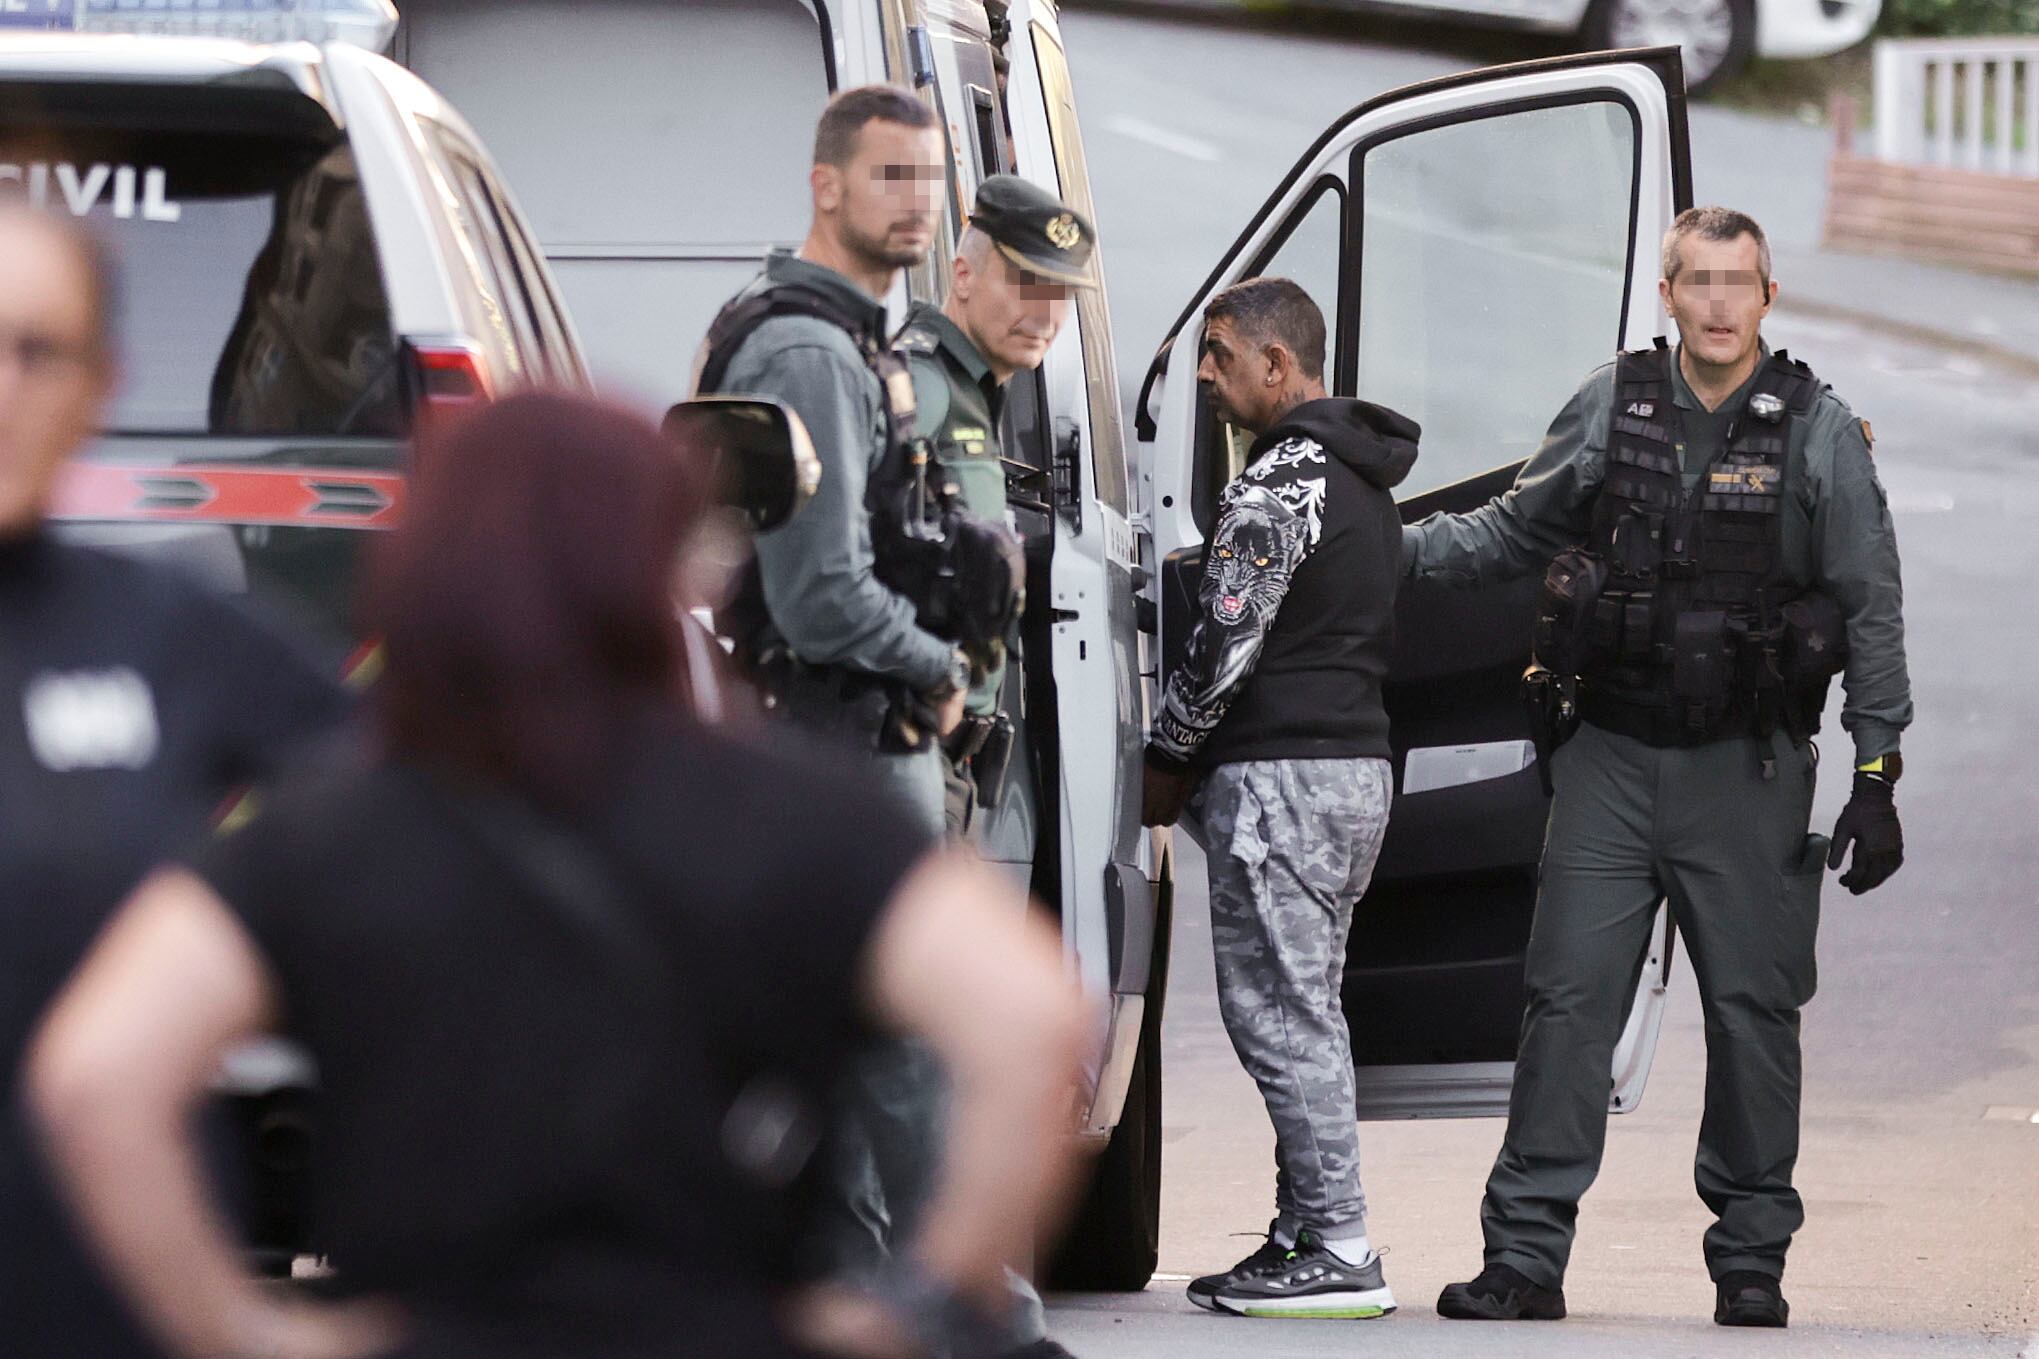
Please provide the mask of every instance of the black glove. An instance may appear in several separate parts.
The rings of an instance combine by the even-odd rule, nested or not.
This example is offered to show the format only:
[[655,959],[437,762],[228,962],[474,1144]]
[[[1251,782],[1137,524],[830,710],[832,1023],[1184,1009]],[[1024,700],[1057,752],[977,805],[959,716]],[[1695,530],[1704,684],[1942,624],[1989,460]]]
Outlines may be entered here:
[[1859,771],[1855,774],[1851,796],[1835,825],[1829,857],[1829,869],[1840,869],[1851,843],[1855,846],[1852,866],[1838,881],[1853,894],[1860,895],[1878,887],[1898,870],[1903,861],[1902,829],[1894,804],[1894,784],[1887,779]]

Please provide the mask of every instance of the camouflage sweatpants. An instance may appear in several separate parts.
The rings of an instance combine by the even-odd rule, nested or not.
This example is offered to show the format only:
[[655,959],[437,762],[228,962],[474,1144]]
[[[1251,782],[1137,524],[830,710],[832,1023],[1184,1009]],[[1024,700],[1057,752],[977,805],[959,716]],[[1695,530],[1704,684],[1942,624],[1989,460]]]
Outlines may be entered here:
[[1370,879],[1386,827],[1392,788],[1389,761],[1362,758],[1259,761],[1219,765],[1205,780],[1191,809],[1204,828],[1220,1010],[1235,1050],[1262,1092],[1276,1135],[1276,1198],[1282,1229],[1309,1227],[1329,1236],[1364,1231],[1365,1201],[1361,1186],[1350,1040],[1341,1004],[1342,977],[1354,908]]

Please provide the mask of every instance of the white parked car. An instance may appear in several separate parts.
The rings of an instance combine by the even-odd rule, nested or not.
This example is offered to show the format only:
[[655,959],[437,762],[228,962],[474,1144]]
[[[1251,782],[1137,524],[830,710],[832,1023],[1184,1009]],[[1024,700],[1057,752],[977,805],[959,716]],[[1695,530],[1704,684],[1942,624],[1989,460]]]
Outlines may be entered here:
[[1327,0],[1340,8],[1391,11],[1547,32],[1576,34],[1585,49],[1624,49],[1677,45],[1682,51],[1688,88],[1699,93],[1740,70],[1751,57],[1795,59],[1830,55],[1864,40],[1874,27],[1883,0]]

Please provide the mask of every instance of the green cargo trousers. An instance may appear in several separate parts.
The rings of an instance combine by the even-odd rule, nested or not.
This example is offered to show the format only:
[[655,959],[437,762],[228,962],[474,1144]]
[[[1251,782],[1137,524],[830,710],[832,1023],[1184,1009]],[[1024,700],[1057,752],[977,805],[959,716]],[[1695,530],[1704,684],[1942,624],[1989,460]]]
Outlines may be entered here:
[[1718,1219],[1705,1235],[1704,1253],[1712,1277],[1747,1269],[1778,1276],[1804,1208],[1791,1182],[1798,1149],[1801,1064],[1798,1012],[1814,993],[1818,900],[1828,838],[1808,833],[1817,752],[1779,734],[1765,746],[1748,737],[1687,749],[1659,749],[1587,724],[1554,756],[1552,806],[1526,963],[1527,1001],[1504,1141],[1486,1188],[1482,1214],[1487,1263],[1509,1265],[1543,1287],[1559,1287],[1568,1263],[1579,1202],[1599,1170],[1605,1141],[1612,1055],[1634,997],[1658,902],[1666,898],[1697,977],[1707,1041],[1707,1077],[1695,1172],[1697,1194]]

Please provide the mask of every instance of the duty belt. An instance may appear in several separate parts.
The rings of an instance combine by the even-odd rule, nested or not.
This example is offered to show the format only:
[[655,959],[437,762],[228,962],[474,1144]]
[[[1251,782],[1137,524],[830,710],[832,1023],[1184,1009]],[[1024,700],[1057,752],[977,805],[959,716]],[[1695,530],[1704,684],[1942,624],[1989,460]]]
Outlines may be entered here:
[[1680,708],[1630,697],[1582,683],[1577,699],[1577,710],[1581,720],[1600,729],[1629,737],[1656,748],[1693,748],[1723,740],[1762,735],[1762,724],[1753,707],[1733,709],[1706,727],[1694,728]]

